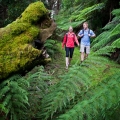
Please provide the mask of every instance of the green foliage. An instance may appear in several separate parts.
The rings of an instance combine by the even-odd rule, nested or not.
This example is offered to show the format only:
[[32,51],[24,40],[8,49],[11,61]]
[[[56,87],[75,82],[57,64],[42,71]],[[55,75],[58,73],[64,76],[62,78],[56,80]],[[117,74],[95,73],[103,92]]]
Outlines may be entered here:
[[[0,84],[0,112],[2,112],[6,115],[2,116],[5,118],[3,119],[17,120],[26,120],[31,119],[37,117],[37,112],[39,111],[40,107],[39,107],[41,103],[41,99],[47,94],[49,86],[52,82],[51,79],[52,79],[50,75],[49,75],[45,72],[43,67],[41,66],[37,67],[36,67],[24,77],[18,76],[20,75],[15,75],[6,80]],[[1,119],[2,119],[1,115],[0,118]]]
[[56,41],[51,39],[49,39],[45,41],[44,46],[47,51],[48,55],[49,54],[52,58],[58,50],[58,47]]
[[120,48],[120,41],[119,36],[120,38],[120,31],[119,33],[120,29],[120,22],[119,18],[120,16],[119,12],[120,14],[120,9],[117,9],[112,12],[114,16],[115,15],[116,15],[110,23],[109,23],[103,28],[104,30],[93,42],[92,44],[93,48],[92,46],[93,51],[97,51],[94,53],[99,54],[103,53],[101,54],[103,55],[111,55],[111,53],[115,52],[116,48]]
[[[108,69],[109,71],[109,67],[107,68],[105,68],[106,64],[109,64],[110,61],[107,59],[100,56],[94,56],[94,54],[92,54],[88,60],[87,60],[79,66],[77,64],[70,68],[68,72],[61,76],[60,77],[61,81],[50,89],[51,92],[43,98],[41,108],[42,108],[41,112],[41,119],[46,120],[51,118],[52,119],[56,118],[57,119],[59,115],[65,117],[60,117],[61,119],[66,120],[78,120],[79,113],[81,113],[84,115],[84,107],[83,108],[83,109],[80,109],[82,104],[83,103],[85,103],[84,106],[86,105],[90,103],[86,103],[86,99],[91,100],[90,99],[89,97],[86,98],[86,93],[88,97],[90,92],[91,96],[93,92],[93,91],[97,91],[106,90],[106,89],[107,88],[103,89],[102,82],[106,81],[109,79],[105,80],[107,76],[104,76],[103,78],[103,73],[100,73],[101,70],[98,68],[101,66],[102,71],[106,71]],[[77,110],[75,111],[77,105],[77,103],[80,110]],[[91,110],[92,104],[91,107],[87,108],[86,111],[87,114],[87,109]],[[96,78],[96,77],[98,77],[101,79],[97,81]],[[98,86],[102,85],[101,90],[100,90]],[[112,75],[115,74],[115,70],[113,73],[109,73]],[[100,112],[99,111],[96,107],[95,111],[96,111]],[[94,103],[95,102],[92,97],[90,98],[92,99]],[[113,79],[112,78],[110,83],[111,83]],[[100,76],[98,76],[94,75],[96,74]],[[97,95],[97,92],[94,94]],[[79,106],[79,102],[81,103]],[[69,112],[69,110],[71,111],[73,112]],[[88,113],[89,115],[92,113]],[[82,115],[81,118],[80,120],[82,119]],[[108,89],[110,87],[109,85]],[[102,60],[102,65],[101,63]],[[102,78],[99,77],[101,76]],[[104,85],[106,84],[105,82]],[[73,113],[74,115],[71,114]],[[72,109],[73,107],[73,111]]]
[[113,42],[112,45],[112,46],[116,48],[120,48],[120,38],[119,38]]
[[[93,53],[92,52],[88,59],[85,60],[82,64],[78,65],[77,63],[70,68],[68,72],[67,71],[61,76],[59,76],[60,81],[56,84],[51,85],[54,78],[49,75],[44,71],[43,67],[37,67],[35,68],[29,73],[24,77],[17,76],[10,78],[11,82],[5,81],[1,84],[0,88],[4,88],[0,90],[2,91],[6,91],[1,93],[4,94],[6,93],[6,96],[5,103],[7,103],[9,100],[8,91],[13,91],[9,89],[8,90],[8,85],[12,85],[10,83],[14,81],[19,82],[23,90],[27,91],[27,96],[29,103],[29,105],[25,104],[25,108],[22,109],[23,115],[21,112],[21,119],[27,120],[36,119],[46,120],[50,119],[73,120],[81,120],[85,118],[89,120],[95,119],[96,120],[101,120],[112,117],[111,116],[112,113],[113,115],[116,111],[112,111],[113,108],[119,109],[119,106],[117,106],[120,101],[119,97],[120,79],[119,71],[120,66],[119,65],[112,62],[108,59],[104,57],[98,56],[97,56]],[[4,104],[4,99],[2,99],[1,108],[5,107],[8,112],[7,104]],[[20,87],[15,87],[15,84],[13,84],[15,88],[16,92],[18,93],[16,89],[20,89],[18,88]],[[22,110],[18,106],[17,110],[18,109]],[[19,98],[19,94],[17,94],[18,99]],[[4,109],[0,111],[4,111],[5,109]],[[13,107],[15,106],[11,106],[9,107]],[[9,117],[9,113],[7,117]],[[12,95],[14,94],[9,94]],[[18,105],[19,106],[22,104]],[[11,109],[13,108],[8,108]]]
[[66,9],[73,6],[74,3],[73,0],[69,0],[69,3],[68,0],[62,0],[62,4],[65,9]]
[[[76,7],[73,8],[72,6],[72,10],[70,15],[69,13],[69,10],[68,10],[65,12],[61,11],[57,18],[56,19],[58,24],[58,28],[65,30],[67,30],[71,24],[73,27],[76,27],[83,23],[85,21],[89,19],[91,19],[92,15],[92,13],[93,13],[98,10],[101,10],[104,6],[104,4],[102,3],[98,4],[96,4],[91,6],[84,9],[83,8],[82,6],[81,8],[81,4]],[[64,18],[64,19],[61,18],[65,17]],[[65,26],[63,25],[64,23],[65,25]]]
[[[21,77],[17,75],[12,77],[5,81],[0,84],[0,108],[2,112],[6,113],[8,118],[15,120],[16,118],[20,119],[29,120],[33,119],[48,120],[91,120],[113,120],[118,118],[119,114],[120,104],[119,106],[120,100],[120,93],[119,95],[120,87],[120,65],[110,60],[106,57],[100,55],[110,55],[118,49],[120,48],[120,38],[119,40],[120,35],[119,33],[120,29],[119,14],[120,10],[117,9],[112,12],[115,16],[111,22],[106,25],[103,29],[104,31],[93,41],[91,54],[89,56],[85,61],[78,65],[77,63],[71,67],[63,74],[54,78],[47,74],[42,67],[36,67],[32,72],[28,73],[25,77]],[[66,30],[70,24],[67,22],[72,19],[71,24],[75,27],[84,21],[88,19],[92,19],[92,13],[100,10],[105,6],[102,3],[98,5],[98,4],[93,5],[94,1],[96,4],[97,0],[93,1],[93,0],[88,3],[86,1],[80,0],[84,5],[78,9],[78,6],[74,7],[72,12],[71,8],[63,14],[57,17],[58,27]],[[54,40],[47,40],[44,45],[48,52],[53,54],[56,49],[56,45]],[[30,13],[30,20],[25,17],[20,21],[28,21],[33,24],[39,16],[34,17],[36,18],[32,18]],[[30,30],[27,34],[30,33],[34,33],[35,34],[37,30],[32,26]],[[61,80],[56,83],[57,84],[52,84],[52,80],[57,79]],[[66,0],[63,0],[64,5],[68,6],[72,4],[66,2]],[[30,24],[25,25],[23,31],[18,31],[17,34],[24,31]],[[12,29],[12,34],[15,34],[16,29]],[[72,5],[74,5],[80,1],[76,0]],[[66,15],[65,20],[59,20]],[[23,67],[25,60],[23,58]],[[70,15],[66,16],[69,11]],[[21,28],[18,24],[18,28],[21,29]],[[89,6],[88,7],[84,9],[85,6]],[[75,8],[77,10],[74,12]],[[8,37],[4,36],[6,39]],[[26,14],[27,12],[23,13]]]
[[[117,107],[118,103],[119,105],[120,99],[119,91],[120,89],[120,74],[118,73],[116,73],[105,80],[96,87],[96,89],[94,89],[93,93],[89,99],[87,100],[81,101],[77,104],[70,110],[68,111],[64,114],[59,117],[58,116],[58,120],[81,120],[85,117],[87,120],[91,120],[93,119],[95,120],[106,119],[106,111],[107,111],[114,107]],[[98,114],[101,113],[101,116]]]
[[[86,20],[91,18],[91,13],[97,10],[99,10],[103,8],[104,6],[104,4],[102,3],[98,4],[96,4],[92,6],[86,8],[78,12],[76,16],[73,11],[71,18],[70,16],[71,21],[72,20],[79,21]],[[76,11],[75,10],[75,12],[76,12]]]
[[25,111],[27,115],[24,119],[28,120],[29,118],[29,120],[33,118],[37,118],[38,114],[37,116],[38,111],[40,111],[41,99],[47,94],[49,86],[52,82],[51,79],[52,81],[52,77],[46,73],[43,67],[41,66],[37,67],[36,67],[30,72],[25,76],[26,80],[28,81],[30,85],[29,84],[29,88],[27,88],[28,93],[29,93],[28,97],[29,105],[26,111]]
[[0,3],[2,7],[3,8],[1,8],[3,13],[4,13],[4,17],[3,16],[3,14],[1,14],[0,13],[1,18],[4,18],[2,20],[0,21],[2,22],[1,25],[2,27],[7,25],[8,24],[9,24],[15,20],[16,20],[17,16],[18,18],[24,10],[30,3],[38,1],[39,0],[24,0],[26,1],[22,0],[10,0],[12,1],[6,0],[1,0]]
[[[28,99],[28,93],[25,88],[29,86],[29,82],[25,80],[18,75],[16,75],[8,79],[0,84],[0,100],[3,107],[2,108],[4,107],[6,110],[5,110],[6,115],[10,116],[10,120],[18,120],[18,118],[21,119],[25,114],[24,108],[25,110],[27,107],[28,104],[29,106]],[[3,112],[3,109],[2,110]]]

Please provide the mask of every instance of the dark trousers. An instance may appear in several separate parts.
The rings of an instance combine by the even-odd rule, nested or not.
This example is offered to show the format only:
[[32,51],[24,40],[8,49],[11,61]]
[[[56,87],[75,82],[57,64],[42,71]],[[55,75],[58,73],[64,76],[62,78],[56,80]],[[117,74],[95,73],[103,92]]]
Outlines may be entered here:
[[74,47],[70,48],[72,47],[65,47],[66,55],[66,57],[68,57],[72,58],[74,50]]

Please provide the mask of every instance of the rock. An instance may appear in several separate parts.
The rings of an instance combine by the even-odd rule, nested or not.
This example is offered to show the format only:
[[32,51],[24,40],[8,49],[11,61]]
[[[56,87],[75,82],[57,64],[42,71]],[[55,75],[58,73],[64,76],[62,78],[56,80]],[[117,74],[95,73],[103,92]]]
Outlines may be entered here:
[[[32,65],[37,62],[38,63],[44,62],[45,63],[50,61],[50,57],[48,60],[44,59],[44,57],[40,57],[42,54],[42,50],[41,50],[34,48],[32,44],[37,37],[38,39],[41,33],[41,39],[43,43],[47,38],[51,36],[53,31],[54,31],[55,27],[53,27],[53,25],[52,21],[48,16],[48,10],[45,8],[43,3],[39,1],[29,5],[26,9],[21,15],[20,17],[16,19],[17,20],[13,22],[5,27],[0,29],[0,80],[4,79],[10,75],[19,71],[23,71],[30,67]],[[45,35],[45,39],[44,37],[43,39],[45,32],[51,30],[48,35]],[[52,26],[53,28],[53,29],[51,28]],[[39,60],[37,59],[38,57],[39,59]]]

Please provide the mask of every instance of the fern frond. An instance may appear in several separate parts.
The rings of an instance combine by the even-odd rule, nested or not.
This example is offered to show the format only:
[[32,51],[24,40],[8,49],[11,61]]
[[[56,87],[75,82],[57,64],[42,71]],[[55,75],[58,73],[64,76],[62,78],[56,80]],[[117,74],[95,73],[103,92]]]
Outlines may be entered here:
[[119,15],[120,17],[120,9],[114,9],[112,12],[112,14],[118,17]]
[[55,40],[50,39],[46,39],[48,40],[44,43],[48,43],[55,44],[56,43]]
[[[60,13],[56,18],[57,24],[58,24],[58,28],[64,30],[68,30],[68,29],[70,25],[74,27],[72,28],[74,28],[80,25],[85,21],[92,17],[91,14],[93,12],[97,10],[99,10],[103,8],[104,6],[104,4],[102,3],[98,4],[96,4],[92,6],[86,4],[78,5],[75,7],[72,6],[70,9],[71,9],[72,7],[72,11],[70,10],[71,14],[70,15],[69,10],[68,8],[66,12],[64,9],[64,13],[62,10]],[[63,18],[64,16],[64,20]]]
[[32,71],[27,74],[25,78],[26,78],[26,79],[29,83],[29,88],[28,86],[27,90],[29,93],[28,95],[29,105],[26,111],[26,119],[31,119],[32,117],[34,118],[35,116],[38,117],[37,113],[40,111],[41,99],[48,93],[48,89],[51,82],[52,78],[49,74],[46,73],[43,66],[37,66],[39,67],[35,67]]
[[120,24],[118,24],[111,32],[111,36],[110,34],[111,37],[116,35],[120,35],[120,31],[119,33],[120,29]]
[[[116,15],[110,23],[109,23],[102,29],[106,30],[102,33],[93,41],[92,46],[93,51],[100,50],[96,53],[100,53],[101,55],[101,53],[105,54],[104,49],[107,53],[108,54],[109,54],[115,51],[114,50],[113,48],[119,48],[119,42],[120,32],[119,34],[120,28],[120,19],[119,17],[120,9],[115,9],[117,10],[113,10],[112,14],[115,15]],[[118,44],[118,45],[116,44],[117,42]],[[104,47],[106,48],[103,48]]]
[[[74,16],[74,13],[73,16],[72,15],[70,19],[77,21],[80,20],[78,21],[83,20],[83,17],[85,19],[86,14],[87,16],[92,12],[98,9],[102,9],[104,6],[104,4],[102,3],[98,4],[96,4],[90,7],[86,7],[88,8],[81,10],[83,11],[79,11],[81,12],[77,14],[79,15]],[[88,19],[88,18],[87,17],[87,19]]]
[[112,45],[113,46],[116,48],[120,48],[120,38],[119,38],[113,42]]
[[116,15],[120,13],[115,14],[117,13],[115,11],[117,10],[118,13],[120,10],[120,9],[116,9],[112,11],[112,14],[115,16],[112,20],[112,21],[107,24],[103,29],[104,30],[112,30],[120,23],[120,19],[118,15]]
[[110,56],[111,54],[111,52],[115,52],[115,48],[114,50],[115,47],[111,46],[108,46],[104,47],[100,49],[95,52],[95,55],[106,55]]
[[52,57],[54,54],[57,50],[57,46],[55,40],[48,39],[44,44],[44,46],[46,49],[49,55],[50,54]]
[[5,95],[10,89],[10,87],[9,86],[5,86],[7,87],[1,88],[0,93],[0,98],[1,100],[4,95],[5,97]]
[[[11,77],[5,81],[3,81],[0,85],[1,86],[0,89],[1,92],[0,93],[1,94],[0,99],[1,103],[7,110],[6,117],[9,114],[11,116],[11,120],[13,120],[13,118],[19,120],[17,119],[21,117],[19,116],[24,116],[25,114],[26,113],[20,111],[24,111],[24,110],[27,106],[28,104],[29,106],[28,99],[28,92],[26,91],[25,85],[29,85],[28,84],[28,80],[27,83],[25,79],[23,79],[20,75],[16,75]],[[19,113],[21,112],[22,114]],[[27,87],[29,86],[26,86]],[[18,111],[20,112],[17,112]]]
[[3,104],[0,104],[0,111],[6,113],[7,115],[8,111],[4,106]]
[[110,36],[111,32],[110,31],[106,31],[102,33],[93,41],[94,42],[90,45],[92,45],[92,50],[94,50],[94,51],[98,50],[103,47],[111,41]]
[[[87,100],[84,100],[80,102],[76,105],[70,110],[56,119],[61,120],[67,120],[68,118],[72,120],[80,120],[84,118],[85,115],[88,120],[97,119],[99,111],[100,112],[102,113],[102,117],[105,118],[104,114],[106,113],[103,113],[107,110],[108,110],[120,102],[120,96],[118,92],[120,88],[120,77],[119,72],[117,73],[113,76],[112,76],[108,79],[104,80],[107,82],[107,86],[106,87],[106,83],[100,83],[96,88],[94,91],[94,92],[91,98]],[[94,108],[94,110],[92,109],[90,108]],[[110,91],[112,92],[109,92]]]
[[117,20],[114,20],[113,22],[113,20],[107,24],[103,29],[104,30],[113,30],[116,25],[118,24]]

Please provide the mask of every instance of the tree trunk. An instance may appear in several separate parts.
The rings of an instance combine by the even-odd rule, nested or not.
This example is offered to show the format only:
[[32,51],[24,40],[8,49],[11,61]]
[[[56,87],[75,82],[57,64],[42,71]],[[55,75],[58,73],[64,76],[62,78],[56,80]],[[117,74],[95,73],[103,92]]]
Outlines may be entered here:
[[0,79],[3,79],[14,73],[26,71],[26,70],[31,68],[32,67],[37,64],[49,62],[50,60],[51,59],[45,60],[47,59],[42,56],[42,47],[41,49],[37,49],[34,43],[35,40],[37,39],[42,44],[44,44],[45,40],[51,36],[56,27],[52,21],[48,16],[48,10],[44,7],[43,3],[38,1],[29,5],[26,9],[21,15],[20,17],[16,19],[17,20],[13,22],[5,27],[0,29]]

